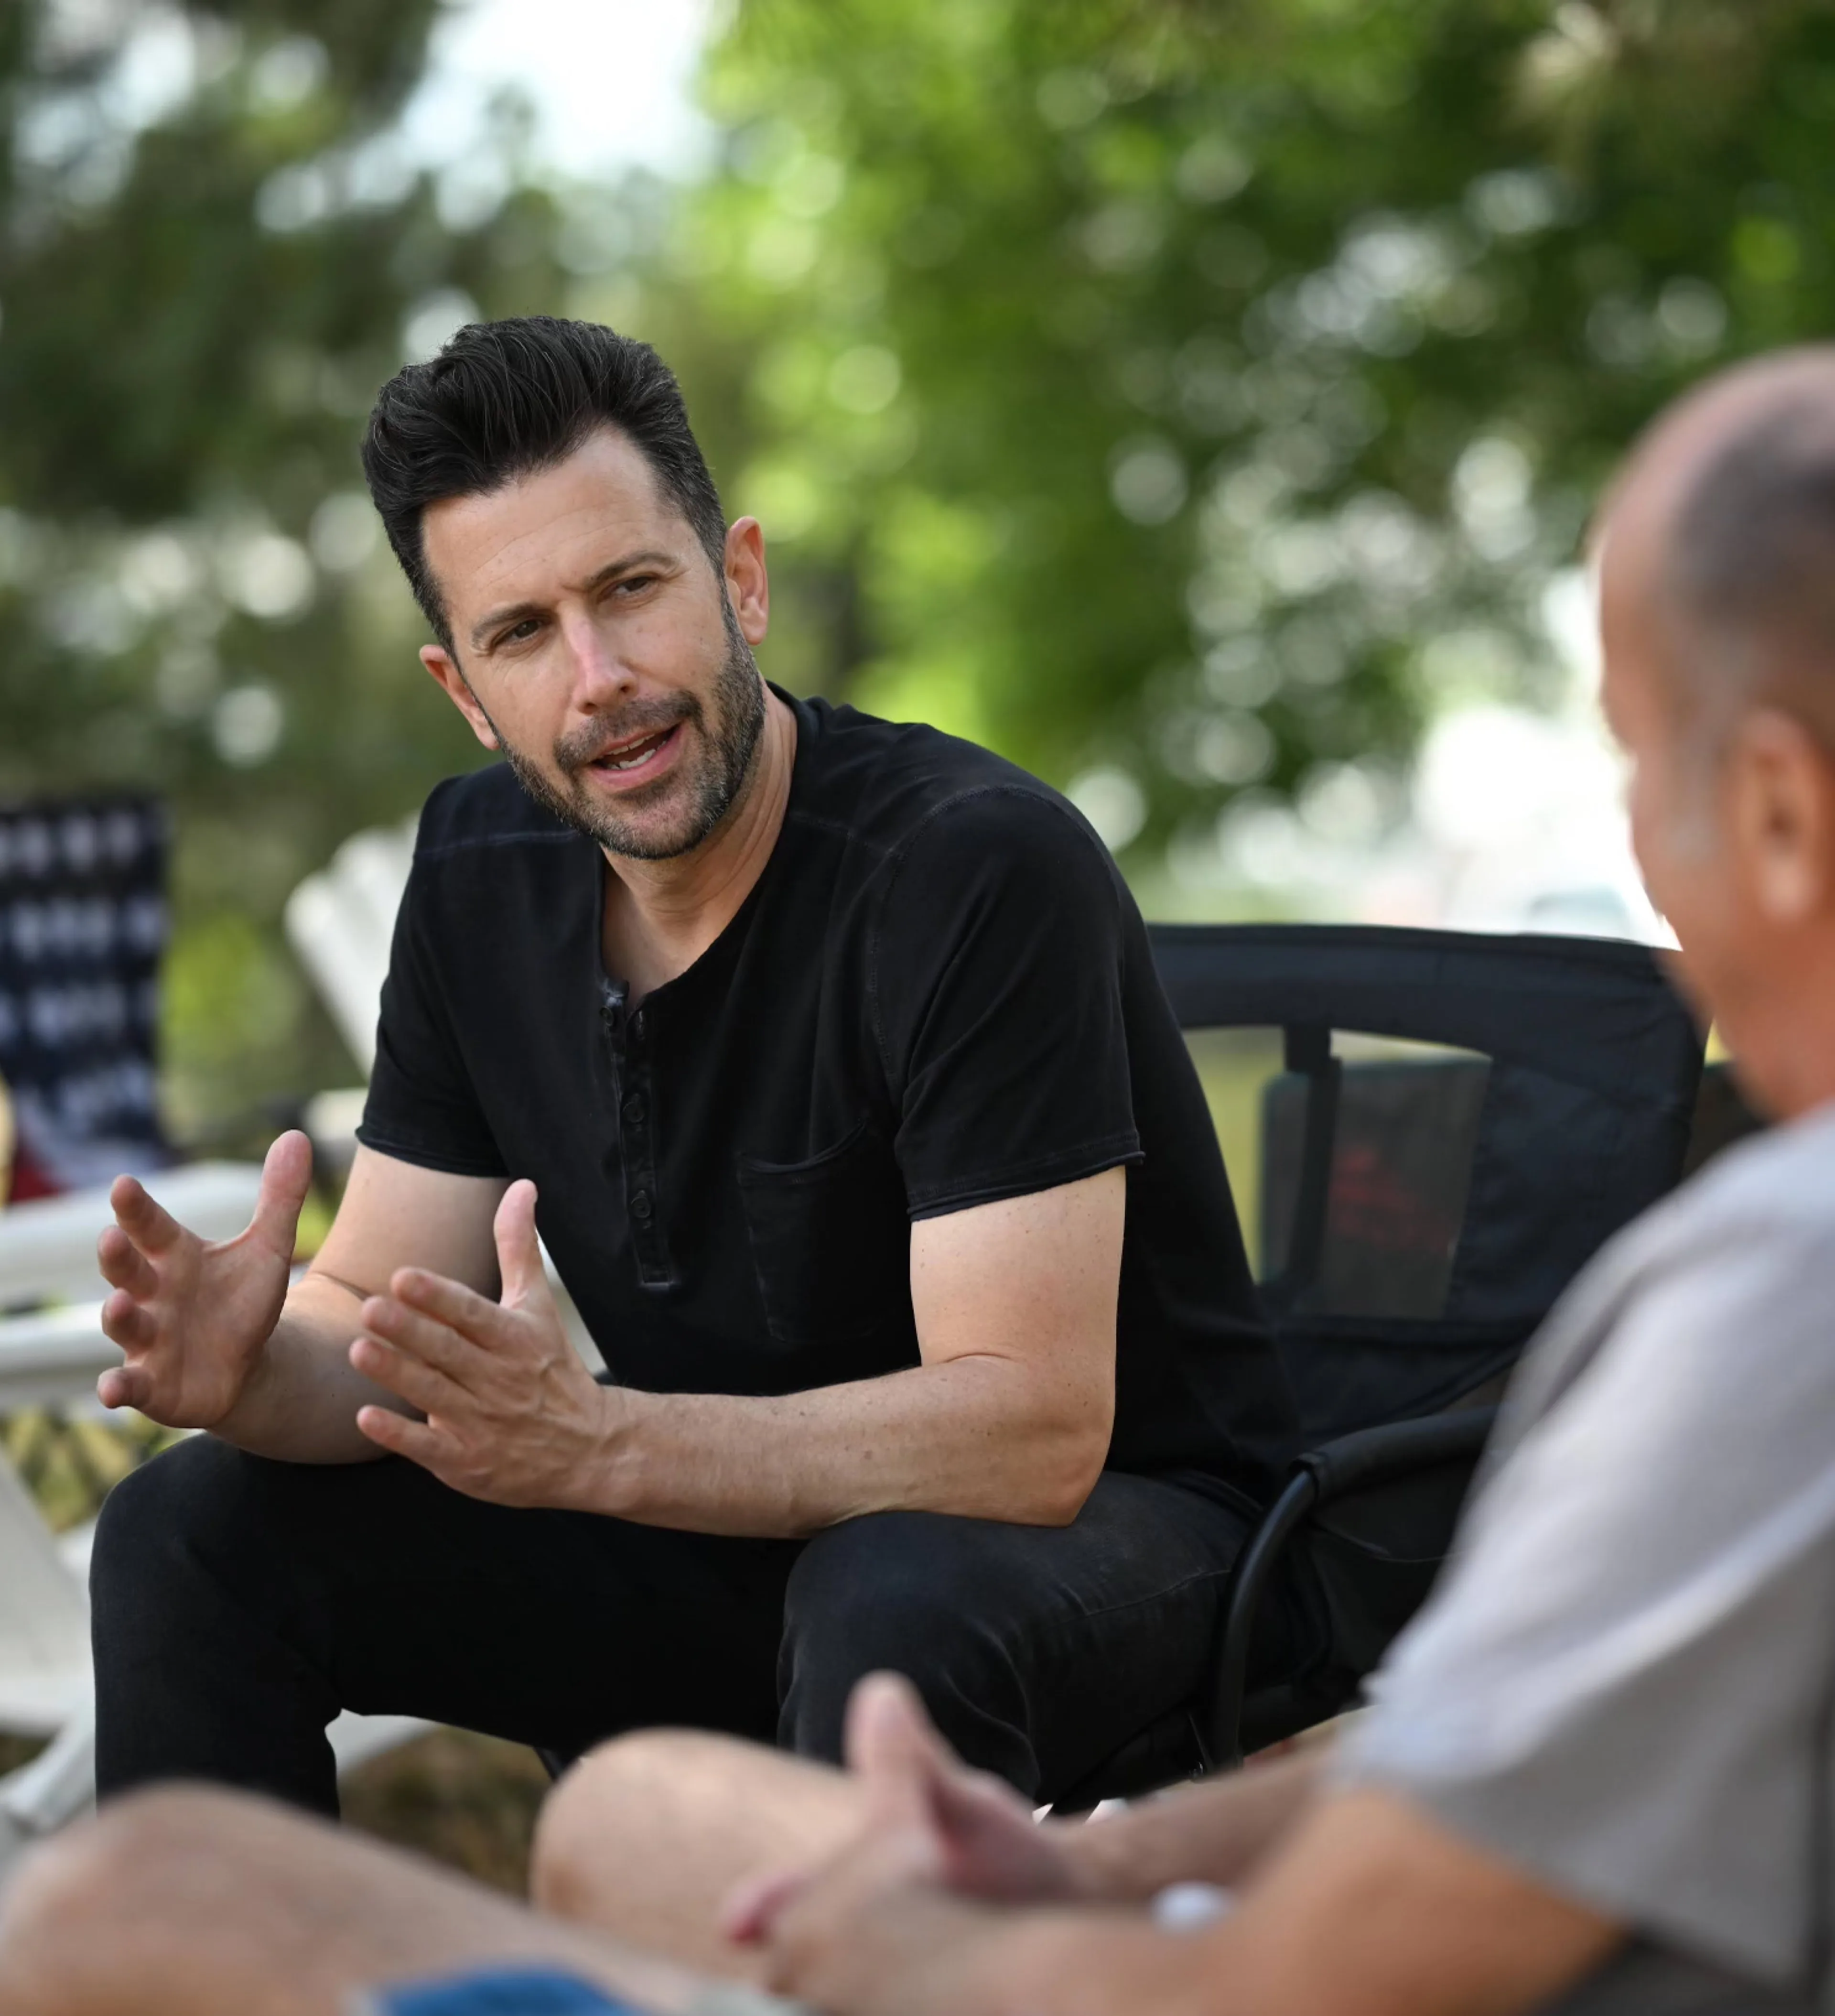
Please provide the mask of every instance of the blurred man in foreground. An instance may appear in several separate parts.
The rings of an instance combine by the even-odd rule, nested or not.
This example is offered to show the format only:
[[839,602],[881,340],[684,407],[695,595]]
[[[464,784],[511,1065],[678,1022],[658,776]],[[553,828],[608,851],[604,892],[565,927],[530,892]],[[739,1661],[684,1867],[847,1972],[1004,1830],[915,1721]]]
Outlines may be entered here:
[[[901,1681],[869,1681],[852,1707],[850,1776],[700,1735],[631,1737],[592,1758],[554,1796],[539,1845],[538,1898],[574,1917],[704,1967],[736,1964],[714,1928],[757,1955],[772,1985],[847,2016],[1430,2016],[1557,2009],[1565,2016],[1804,2016],[1827,2007],[1835,1700],[1835,351],[1818,350],[1732,373],[1677,409],[1640,448],[1607,516],[1602,548],[1607,711],[1631,758],[1634,838],[1654,900],[1678,928],[1686,982],[1724,1030],[1750,1093],[1783,1125],[1725,1159],[1616,1242],[1578,1284],[1524,1363],[1455,1568],[1383,1668],[1372,1709],[1334,1757],[1273,1764],[1088,1827],[1038,1827],[1005,1787],[962,1770]],[[460,1923],[450,1882],[366,1852],[365,1878],[325,1834],[221,1796],[178,1794],[128,1807],[52,1852],[23,1885],[0,1950],[24,2011],[154,2007],[132,1993],[155,1956],[183,1969],[190,2011],[246,2007],[263,1954],[285,1951],[298,1971],[263,2008],[329,2011],[344,1988],[487,1957],[544,1955],[667,2007],[693,2007],[697,1991],[574,1930],[515,1915]],[[1209,1884],[1207,1924],[1168,1907]],[[303,1929],[350,1908],[315,1944]]]

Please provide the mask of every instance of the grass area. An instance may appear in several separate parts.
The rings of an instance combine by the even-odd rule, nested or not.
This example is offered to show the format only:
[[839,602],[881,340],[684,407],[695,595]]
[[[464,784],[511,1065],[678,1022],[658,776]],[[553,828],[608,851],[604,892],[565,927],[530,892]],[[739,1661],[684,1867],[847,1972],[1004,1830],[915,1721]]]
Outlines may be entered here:
[[45,1740],[0,1733],[0,1777],[29,1762],[45,1748]]
[[105,1421],[67,1420],[38,1410],[26,1410],[0,1420],[0,1449],[28,1484],[47,1524],[59,1532],[95,1516],[106,1492],[149,1455],[178,1438],[170,1431],[126,1409]]
[[443,1729],[372,1761],[345,1776],[341,1789],[346,1823],[390,1843],[430,1856],[495,1888],[526,1895],[529,1852],[537,1813],[549,1783],[545,1769],[530,1748],[466,1732]]

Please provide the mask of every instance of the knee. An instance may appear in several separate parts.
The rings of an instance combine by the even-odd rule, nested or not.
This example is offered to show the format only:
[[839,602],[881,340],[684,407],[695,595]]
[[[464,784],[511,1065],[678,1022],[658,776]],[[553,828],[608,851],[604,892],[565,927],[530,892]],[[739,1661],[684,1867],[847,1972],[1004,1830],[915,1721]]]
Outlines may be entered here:
[[780,1742],[803,1756],[839,1762],[844,1753],[848,1703],[857,1682],[872,1670],[895,1671],[912,1681],[945,1738],[969,1760],[1019,1784],[1030,1782],[1031,1769],[1012,1733],[1024,1719],[1025,1702],[1009,1628],[1011,1564],[1006,1552],[1020,1529],[942,1515],[893,1514],[868,1516],[820,1535],[800,1557],[787,1592],[780,1666]]
[[725,1802],[735,1759],[749,1748],[738,1740],[693,1730],[650,1730],[623,1736],[597,1747],[570,1769],[548,1795],[538,1821],[531,1859],[531,1896],[538,1908],[563,1917],[577,1916],[601,1901],[622,1857],[643,1852],[665,1816],[676,1823],[705,1803]]
[[130,1473],[110,1491],[98,1519],[92,1557],[93,1573],[106,1579],[121,1569],[141,1564],[175,1532],[201,1519],[217,1516],[221,1502],[233,1489],[235,1460],[242,1453],[205,1435],[178,1443]]
[[90,1820],[78,1823],[24,1856],[0,1896],[0,1975],[35,1980],[38,1967],[91,1935],[109,1893],[107,1868],[115,1858],[106,1836],[106,1822]]
[[793,1663],[857,1675],[882,1667],[917,1676],[981,1657],[998,1643],[985,1618],[986,1549],[988,1522],[931,1514],[896,1513],[869,1515],[829,1530],[809,1543],[793,1571],[786,1600],[786,1651]]
[[6,2010],[25,2016],[69,2007],[64,1998],[79,1975],[88,1975],[111,1949],[128,1963],[133,1927],[166,1921],[175,1901],[169,1894],[177,1870],[194,1895],[203,1886],[204,1861],[230,1859],[236,1816],[244,1802],[233,1795],[189,1787],[131,1794],[30,1852],[11,1876],[0,1898],[0,1975],[7,1983]]
[[263,1521],[260,1485],[263,1471],[273,1467],[206,1434],[179,1442],[129,1474],[109,1492],[98,1520],[91,1559],[91,1587],[99,1598],[139,1590],[163,1577],[164,1564],[202,1537],[214,1535],[236,1546],[260,1543],[254,1535]]

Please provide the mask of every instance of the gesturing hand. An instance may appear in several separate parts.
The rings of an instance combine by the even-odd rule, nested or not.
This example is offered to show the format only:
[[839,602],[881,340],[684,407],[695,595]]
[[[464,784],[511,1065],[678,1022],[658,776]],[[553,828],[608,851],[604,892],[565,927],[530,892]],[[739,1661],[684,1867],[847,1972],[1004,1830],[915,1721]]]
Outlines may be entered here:
[[[963,1765],[931,1724],[913,1687],[896,1674],[879,1673],[863,1679],[850,1701],[845,1738],[847,1762],[865,1793],[865,1841],[898,1837],[906,1843],[901,1867],[923,1870],[932,1882],[961,1895],[1009,1903],[1065,1899],[1081,1892],[1078,1874],[1055,1827],[1038,1825],[1026,1803],[1002,1780]],[[779,1871],[750,1880],[734,1892],[721,1916],[727,1936],[744,1944],[765,1939],[786,1907],[823,1874],[816,1869]],[[862,1841],[840,1859],[851,1866]]]
[[384,1449],[416,1461],[450,1486],[473,1496],[506,1506],[559,1507],[581,1503],[583,1490],[609,1461],[619,1417],[618,1395],[595,1384],[568,1340],[544,1276],[534,1226],[535,1185],[524,1179],[509,1186],[494,1218],[502,1299],[495,1303],[461,1283],[419,1269],[400,1269],[391,1276],[390,1294],[369,1298],[362,1307],[364,1333],[349,1347],[351,1365],[416,1411],[418,1420],[380,1406],[364,1406],[356,1417],[360,1431]]
[[962,1766],[934,1731],[909,1683],[883,1672],[862,1680],[850,1702],[846,1740],[847,1762],[865,1795],[859,1834],[821,1868],[748,1883],[735,1893],[722,1917],[730,1937],[765,1947],[770,1985],[821,2007],[874,2013],[954,2006],[959,1977],[973,1971],[976,1949],[998,1924],[994,1913],[965,1900],[963,1892],[1011,1901],[1064,1897],[1073,1887],[1068,1864],[1008,1787]]
[[233,1408],[279,1316],[287,1287],[298,1216],[311,1177],[311,1149],[306,1135],[293,1130],[281,1136],[268,1151],[255,1215],[246,1230],[228,1241],[209,1244],[175,1221],[132,1176],[119,1177],[110,1192],[117,1223],[101,1233],[97,1247],[100,1271],[116,1291],[102,1305],[103,1333],[124,1352],[126,1363],[98,1380],[98,1396],[106,1407],[131,1406],[169,1427],[210,1428]]

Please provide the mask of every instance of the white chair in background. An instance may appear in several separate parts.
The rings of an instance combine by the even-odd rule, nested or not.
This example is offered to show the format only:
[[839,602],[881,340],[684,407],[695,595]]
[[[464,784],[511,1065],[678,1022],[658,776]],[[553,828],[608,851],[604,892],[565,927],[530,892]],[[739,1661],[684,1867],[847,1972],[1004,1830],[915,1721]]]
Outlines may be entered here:
[[[95,1720],[86,1579],[93,1523],[54,1537],[9,1464],[0,1463],[0,1733],[50,1740],[34,1759],[0,1779],[0,1886],[12,1862],[36,1840],[52,1834],[88,1809],[94,1802]],[[341,1772],[426,1732],[431,1725],[406,1716],[342,1715],[327,1732]]]
[[[86,1588],[89,1528],[54,1539],[2,1454],[0,1457],[0,1732],[54,1739],[35,1760],[0,1781],[0,1872],[23,1845],[73,1819],[93,1800],[94,1724]],[[95,1411],[95,1379],[121,1359],[100,1330],[95,1240],[111,1218],[105,1190],[98,1188],[0,1211],[0,1309],[22,1312],[0,1317],[0,1415],[41,1406],[78,1416]],[[283,916],[289,941],[364,1073],[373,1064],[376,1022],[398,911],[412,863],[416,823],[357,833],[290,897]],[[258,1168],[214,1161],[177,1167],[149,1179],[149,1187],[174,1215],[208,1240],[230,1237],[248,1223],[259,1189]],[[426,1732],[433,1725],[408,1717],[344,1715],[329,1732],[342,1770]],[[307,1103],[304,1123],[323,1161],[347,1165],[365,1095],[361,1087],[321,1093]],[[603,1360],[545,1251],[549,1279],[571,1341],[589,1369],[603,1371]]]
[[366,1075],[373,1064],[377,1013],[389,959],[395,920],[412,864],[416,823],[362,832],[344,841],[325,868],[305,879],[287,900],[283,917],[288,938],[361,1070]]
[[[94,1709],[86,1582],[92,1525],[54,1537],[5,1456],[0,1453],[0,1733],[51,1741],[36,1759],[0,1780],[0,1882],[10,1861],[34,1839],[56,1831],[93,1803]],[[112,1217],[105,1188],[20,1204],[0,1212],[0,1308],[20,1312],[0,1316],[0,1416],[47,1407],[68,1418],[105,1417],[94,1395],[98,1375],[121,1362],[121,1353],[102,1333],[95,1241]],[[248,1223],[259,1191],[260,1169],[253,1165],[216,1162],[178,1166],[149,1179],[149,1186],[177,1218],[209,1240],[231,1237]],[[431,1725],[408,1717],[343,1715],[329,1732],[342,1769],[424,1733]]]

